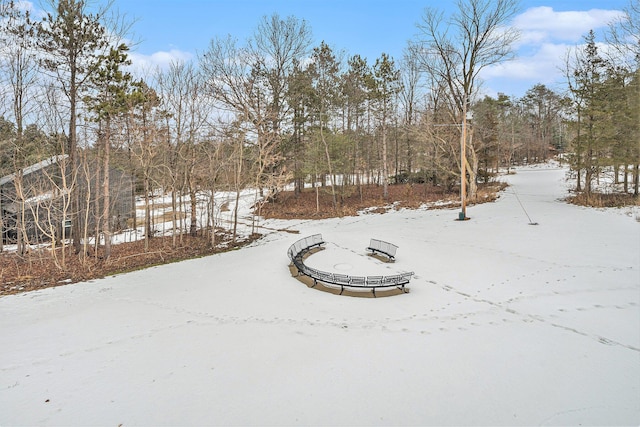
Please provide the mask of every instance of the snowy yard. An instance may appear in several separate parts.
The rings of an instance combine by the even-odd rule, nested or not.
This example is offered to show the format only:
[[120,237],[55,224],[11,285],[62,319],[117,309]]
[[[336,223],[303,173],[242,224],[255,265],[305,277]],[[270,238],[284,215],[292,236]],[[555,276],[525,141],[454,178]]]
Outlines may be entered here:
[[[511,184],[497,202],[475,206],[466,211],[472,220],[458,223],[456,210],[414,210],[317,221],[262,221],[267,236],[248,248],[104,279],[0,298],[0,425],[589,425],[640,425],[640,226],[637,209],[596,210],[569,205],[559,200],[567,194],[563,169],[544,167],[524,169],[506,178]],[[400,246],[391,271],[415,271],[409,293],[374,299],[339,296],[307,287],[289,274],[287,249],[296,239],[320,232],[328,247],[308,259],[327,267],[365,269],[372,263],[365,250],[371,236]],[[299,230],[293,235],[276,229]]]

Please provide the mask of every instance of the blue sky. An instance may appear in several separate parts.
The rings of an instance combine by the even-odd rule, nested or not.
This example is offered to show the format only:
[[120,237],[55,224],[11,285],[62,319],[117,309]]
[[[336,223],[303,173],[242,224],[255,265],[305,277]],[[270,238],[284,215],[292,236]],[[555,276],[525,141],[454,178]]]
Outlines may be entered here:
[[[347,55],[360,54],[372,64],[384,51],[399,61],[408,40],[415,39],[418,32],[416,25],[425,7],[441,8],[447,13],[455,2],[426,0],[232,0],[115,0],[113,7],[130,19],[135,19],[132,29],[135,39],[139,41],[132,56],[138,66],[166,66],[171,60],[196,58],[197,54],[204,51],[213,37],[231,35],[242,41],[251,35],[262,16],[278,13],[281,17],[294,16],[307,21],[313,32],[314,46],[324,41],[337,51],[343,50]],[[562,74],[559,70],[568,47],[580,43],[582,37],[589,29],[602,30],[610,19],[627,4],[629,0],[571,0],[563,1],[541,0],[523,0],[521,4],[521,11],[514,23],[521,28],[523,36],[518,46],[519,58],[505,65],[486,70],[483,76],[486,81],[484,88],[488,94],[504,93],[519,96],[538,82],[560,89],[562,85]]]

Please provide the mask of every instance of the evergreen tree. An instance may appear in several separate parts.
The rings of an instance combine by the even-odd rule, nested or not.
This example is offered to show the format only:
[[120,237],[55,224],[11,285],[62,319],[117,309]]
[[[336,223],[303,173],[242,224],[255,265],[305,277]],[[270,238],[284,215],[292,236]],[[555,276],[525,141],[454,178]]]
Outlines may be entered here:
[[304,166],[306,155],[306,137],[307,129],[310,119],[310,112],[314,96],[312,87],[311,78],[308,68],[303,68],[298,60],[296,61],[292,72],[288,78],[286,103],[287,103],[292,112],[292,129],[287,144],[283,147],[284,156],[290,160],[290,165],[293,171],[294,187],[294,193],[297,198],[302,191],[307,171]]
[[335,55],[329,46],[323,41],[319,47],[314,48],[312,56],[312,61],[309,67],[312,78],[312,83],[314,90],[314,113],[319,132],[319,138],[323,146],[331,188],[334,210],[337,210],[337,202],[334,178],[334,173],[330,151],[329,143],[327,139],[327,129],[330,123],[336,102],[339,95],[339,73],[340,65]]
[[561,126],[566,100],[559,95],[542,84],[536,84],[526,92],[525,96],[521,99],[524,109],[525,117],[532,131],[531,138],[528,138],[527,151],[528,162],[533,163],[546,160],[548,156],[548,150],[550,146],[560,147],[561,141],[557,140],[558,136],[562,133]]
[[105,260],[109,259],[111,252],[111,237],[112,229],[110,209],[111,205],[110,192],[110,160],[112,132],[112,121],[119,116],[123,115],[128,109],[129,104],[128,99],[132,78],[130,73],[123,71],[123,67],[131,64],[127,53],[129,49],[124,43],[115,48],[110,48],[109,53],[100,58],[101,66],[91,77],[91,82],[95,88],[95,94],[85,97],[85,101],[88,105],[89,109],[95,113],[95,120],[99,125],[99,139],[102,157],[102,231],[105,242]]
[[370,105],[370,96],[373,78],[371,69],[364,58],[356,54],[348,59],[348,68],[342,77],[342,87],[341,91],[344,102],[345,114],[346,118],[345,123],[345,131],[352,148],[351,160],[352,164],[352,171],[356,178],[356,183],[361,193],[361,169],[363,161],[361,160],[365,155],[363,144],[365,140],[366,127],[365,122],[366,112]]
[[381,129],[382,151],[382,166],[383,198],[388,199],[388,184],[389,172],[387,142],[387,130],[388,122],[395,109],[395,104],[396,96],[402,87],[400,72],[396,67],[394,61],[384,52],[380,58],[376,60],[374,67],[373,92],[373,98],[377,106],[378,118]]
[[607,106],[607,102],[603,92],[607,69],[607,61],[600,56],[596,45],[594,32],[590,31],[585,38],[586,44],[583,51],[577,56],[569,83],[576,113],[576,136],[574,140],[574,154],[572,166],[577,172],[577,190],[581,192],[581,172],[584,171],[584,190],[587,200],[591,197],[593,180],[599,175],[601,168],[601,160],[604,156],[610,135],[606,134],[611,130],[610,123],[611,118]]
[[[73,183],[79,171],[77,126],[79,103],[82,98],[81,94],[92,76],[97,73],[102,61],[101,53],[107,46],[106,30],[103,24],[105,9],[91,14],[86,0],[52,0],[54,10],[46,14],[38,28],[39,47],[43,52],[43,67],[50,72],[68,101],[68,124],[67,143],[64,150],[69,157],[69,165]],[[79,215],[81,206],[77,185],[71,184],[71,210],[68,215],[71,216],[73,245],[75,250],[79,254],[82,235]]]
[[0,177],[8,175],[13,172],[13,156],[15,140],[15,125],[4,117],[0,115]]

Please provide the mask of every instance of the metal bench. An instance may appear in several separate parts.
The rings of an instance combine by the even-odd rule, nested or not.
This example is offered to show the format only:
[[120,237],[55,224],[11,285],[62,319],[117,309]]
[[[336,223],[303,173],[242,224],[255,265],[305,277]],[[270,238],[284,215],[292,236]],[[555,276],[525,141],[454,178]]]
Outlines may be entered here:
[[414,273],[411,272],[388,276],[351,276],[340,274],[335,274],[323,272],[319,272],[314,279],[314,286],[319,281],[328,285],[340,286],[341,290],[340,295],[344,292],[345,288],[356,289],[370,289],[375,297],[377,288],[389,288],[394,287],[406,293],[405,285],[407,285]]
[[307,253],[312,249],[316,247],[320,247],[325,243],[322,238],[322,234],[316,234],[304,238],[299,240],[295,242],[289,247],[288,251],[288,255],[290,259],[298,269],[297,261],[301,262],[303,257]]
[[[288,252],[289,257],[298,272],[298,275],[303,275],[313,279],[313,288],[320,282],[330,286],[339,286],[341,290],[340,295],[344,292],[345,288],[356,289],[371,289],[374,296],[376,296],[376,289],[381,288],[388,288],[395,287],[406,293],[405,285],[407,285],[414,273],[410,272],[386,276],[352,276],[341,274],[322,271],[306,266],[303,261],[304,255],[314,248],[322,246],[325,243],[319,233],[299,240],[290,246]],[[380,246],[395,255],[395,245],[387,244],[391,245],[392,249],[382,246]],[[389,256],[388,252],[382,252]],[[386,243],[377,240],[376,242]]]
[[372,252],[372,254],[380,253],[388,257],[389,261],[395,261],[395,255],[398,248],[396,245],[383,241],[376,239],[371,238],[369,246],[365,249]]

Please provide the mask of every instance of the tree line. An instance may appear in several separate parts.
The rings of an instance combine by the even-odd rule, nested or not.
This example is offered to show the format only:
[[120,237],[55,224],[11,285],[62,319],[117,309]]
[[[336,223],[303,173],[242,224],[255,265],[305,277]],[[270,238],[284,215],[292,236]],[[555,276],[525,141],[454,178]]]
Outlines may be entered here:
[[[427,183],[446,192],[468,187],[465,198],[473,202],[479,185],[491,181],[501,167],[509,169],[515,164],[539,162],[563,152],[572,167],[577,191],[592,195],[602,174],[611,173],[625,185],[623,191],[638,195],[639,140],[638,39],[638,1],[631,1],[623,20],[611,24],[607,54],[600,53],[593,32],[586,36],[584,47],[577,47],[566,57],[567,92],[559,93],[538,83],[522,96],[482,96],[479,74],[485,68],[510,59],[519,33],[508,25],[518,9],[516,0],[464,0],[450,16],[428,7],[417,24],[420,36],[408,43],[401,59],[383,53],[371,64],[359,54],[350,55],[323,42],[314,45],[309,22],[295,17],[264,16],[249,39],[241,42],[232,36],[214,37],[199,58],[133,76],[125,35],[130,29],[106,6],[96,7],[84,0],[51,0],[42,18],[36,21],[20,2],[8,1],[0,5],[0,69],[3,95],[0,116],[0,176],[10,175],[17,214],[15,225],[19,253],[31,243],[24,227],[25,212],[34,208],[32,191],[23,188],[23,173],[30,165],[57,155],[63,173],[55,180],[56,216],[70,220],[70,236],[63,227],[61,245],[70,238],[76,254],[87,254],[88,236],[99,236],[108,259],[115,224],[111,168],[129,174],[135,182],[130,194],[132,206],[138,198],[145,200],[142,220],[133,215],[126,227],[142,227],[147,241],[155,235],[154,196],[161,193],[172,197],[169,208],[175,245],[184,234],[206,238],[215,246],[221,202],[214,197],[222,191],[237,195],[254,188],[257,211],[263,203],[276,202],[284,188],[330,194],[337,214],[344,197],[362,190],[363,185],[380,185],[386,199],[389,185],[401,183]],[[236,237],[239,204],[231,204],[234,220],[228,226]],[[89,226],[87,210],[91,209],[97,220]]]

